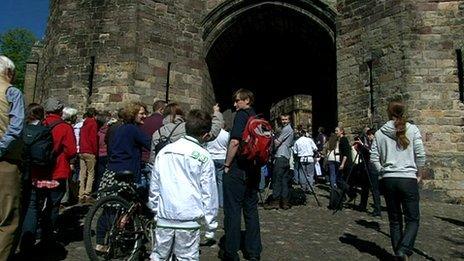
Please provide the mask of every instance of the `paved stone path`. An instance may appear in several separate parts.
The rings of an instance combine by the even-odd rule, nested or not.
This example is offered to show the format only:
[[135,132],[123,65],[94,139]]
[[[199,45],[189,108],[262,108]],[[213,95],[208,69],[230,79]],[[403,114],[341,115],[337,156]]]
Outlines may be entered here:
[[[328,193],[324,190],[318,189],[319,198],[323,206],[319,208],[312,197],[308,197],[308,202],[306,206],[296,206],[287,211],[279,210],[266,211],[260,207],[260,216],[263,247],[262,260],[386,260],[391,259],[391,254],[388,223],[386,212],[382,212],[382,218],[374,218],[365,213],[354,210],[349,206],[342,211],[335,214],[326,208],[328,201]],[[464,206],[434,202],[423,198],[421,205],[421,218],[420,229],[416,242],[416,248],[412,260],[449,260],[464,259]],[[85,211],[85,207],[76,207],[64,212],[63,235],[66,250],[58,251],[46,257],[41,257],[40,260],[87,260],[78,219],[72,217],[82,216]],[[218,245],[210,247],[202,247],[201,260],[217,260]],[[224,231],[218,230],[218,239]],[[222,212],[219,221],[222,223]]]

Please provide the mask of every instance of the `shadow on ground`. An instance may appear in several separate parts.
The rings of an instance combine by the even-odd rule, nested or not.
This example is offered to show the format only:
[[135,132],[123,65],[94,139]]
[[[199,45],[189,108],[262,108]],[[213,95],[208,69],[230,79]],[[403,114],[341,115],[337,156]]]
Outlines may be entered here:
[[13,260],[17,261],[24,260],[43,260],[52,261],[65,260],[69,252],[65,248],[69,243],[83,240],[83,225],[81,221],[87,213],[90,206],[88,205],[75,205],[62,211],[57,221],[56,242],[40,242],[34,246],[34,248],[28,253],[20,253],[14,256]]
[[445,221],[458,226],[464,227],[464,221],[462,221],[450,218],[437,216],[435,216],[433,217],[443,220],[441,221]]
[[385,249],[376,244],[376,243],[365,240],[359,238],[355,235],[348,233],[343,233],[345,234],[341,237],[339,239],[340,242],[351,245],[356,248],[359,252],[366,253],[376,257],[380,260],[394,260],[394,256],[392,255]]

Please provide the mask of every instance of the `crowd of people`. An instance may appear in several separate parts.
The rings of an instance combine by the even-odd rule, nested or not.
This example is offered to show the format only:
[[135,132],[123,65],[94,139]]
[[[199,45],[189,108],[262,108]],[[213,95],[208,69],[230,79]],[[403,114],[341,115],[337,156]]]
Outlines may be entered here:
[[[50,97],[43,104],[33,103],[25,106],[21,91],[13,86],[15,67],[9,58],[0,55],[0,91],[6,95],[0,95],[0,197],[2,204],[0,215],[0,260],[7,260],[15,253],[17,246],[21,254],[31,255],[38,238],[44,246],[56,242],[56,225],[61,205],[90,204],[112,192],[104,190],[118,182],[115,178],[118,173],[130,171],[133,182],[143,195],[157,222],[155,243],[151,256],[151,260],[168,260],[173,254],[182,260],[198,260],[202,223],[206,229],[205,238],[212,240],[218,227],[217,214],[220,207],[224,213],[223,229],[225,233],[219,256],[222,260],[239,260],[238,250],[242,250],[247,260],[260,260],[262,250],[258,207],[260,191],[270,183],[265,181],[271,177],[272,194],[264,205],[265,210],[278,209],[288,210],[291,206],[289,198],[293,183],[299,184],[305,193],[315,193],[315,182],[326,174],[330,190],[343,189],[351,200],[357,196],[356,185],[361,183],[361,210],[367,210],[368,194],[372,191],[374,206],[372,215],[381,216],[380,186],[386,201],[394,253],[403,260],[411,255],[419,225],[419,199],[418,186],[425,161],[425,154],[419,130],[404,118],[405,106],[400,102],[390,102],[388,109],[390,120],[377,131],[367,128],[351,145],[342,126],[338,126],[328,138],[321,127],[315,139],[311,138],[310,130],[292,128],[290,114],[280,114],[280,127],[273,140],[273,158],[266,166],[257,165],[254,161],[241,157],[242,135],[249,118],[256,115],[253,105],[255,98],[253,93],[246,89],[238,89],[232,97],[236,111],[232,126],[225,126],[219,106],[215,105],[210,113],[195,109],[185,113],[177,103],[158,100],[153,103],[149,117],[147,106],[139,102],[128,103],[115,113],[88,108],[80,121],[76,108],[66,107],[58,98]],[[103,252],[108,248],[103,240],[97,241],[96,250]],[[355,184],[350,177],[355,171],[361,182]],[[245,221],[245,235],[241,231],[241,215]],[[51,155],[45,155],[47,145],[51,147]],[[44,145],[37,150],[37,140]],[[37,152],[44,154],[37,161]]]

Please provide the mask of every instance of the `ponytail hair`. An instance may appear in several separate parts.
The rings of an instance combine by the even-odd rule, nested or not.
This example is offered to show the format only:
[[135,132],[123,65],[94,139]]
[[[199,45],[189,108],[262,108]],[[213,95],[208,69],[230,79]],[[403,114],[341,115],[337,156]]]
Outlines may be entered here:
[[396,131],[396,138],[397,146],[401,149],[405,149],[409,146],[410,142],[406,135],[406,120],[404,117],[405,107],[404,103],[403,103],[399,101],[393,101],[389,103],[388,108],[388,114],[390,118],[394,120],[394,124]]

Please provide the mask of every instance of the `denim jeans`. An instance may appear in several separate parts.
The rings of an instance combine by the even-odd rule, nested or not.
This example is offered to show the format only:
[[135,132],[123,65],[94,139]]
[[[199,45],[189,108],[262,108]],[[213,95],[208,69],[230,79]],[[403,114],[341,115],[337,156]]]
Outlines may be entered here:
[[275,161],[273,172],[273,200],[285,199],[284,200],[288,199],[289,191],[289,186],[290,172],[289,159],[282,157],[278,157]]
[[36,235],[38,226],[38,220],[41,209],[43,205],[43,199],[38,198],[38,192],[36,188],[32,188],[28,196],[29,198],[26,204],[27,208],[22,226],[21,239],[20,248],[21,252],[26,253],[30,252],[35,243],[36,239]]
[[[384,178],[383,183],[385,190],[385,197],[389,219],[391,240],[392,245],[395,255],[405,254],[409,256],[412,252],[419,227],[420,214],[419,205],[419,193],[417,181],[416,179],[408,178]],[[403,227],[403,215],[405,225]]]
[[228,173],[224,173],[223,180],[224,206],[224,229],[225,233],[224,252],[224,260],[239,260],[238,251],[241,244],[241,216],[243,212],[245,226],[244,249],[247,255],[251,257],[259,258],[262,250],[259,218],[257,205],[258,199],[259,168],[254,168],[245,166],[241,166],[235,161],[232,165]]
[[219,207],[223,207],[223,179],[224,167],[225,159],[214,159],[215,170],[217,187],[218,191],[218,199]]
[[335,161],[329,161],[328,164],[330,179],[330,184],[331,188],[338,187],[336,186],[340,183],[341,179],[340,170],[339,172],[340,163]]
[[[41,217],[42,234],[41,238],[43,242],[49,242],[54,239],[53,231],[56,227],[56,222],[59,215],[59,207],[66,190],[66,180],[59,180],[60,184],[58,187],[51,189],[44,189],[32,188],[29,199],[28,206],[22,227],[21,252],[26,251],[32,247],[35,242],[39,218]],[[46,204],[45,209],[41,212],[45,202]]]

